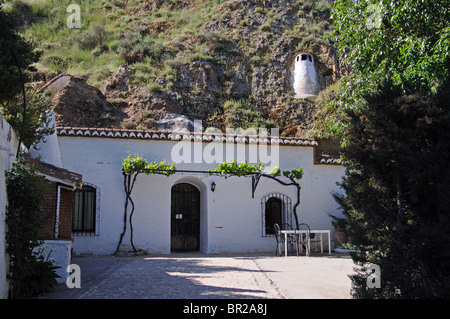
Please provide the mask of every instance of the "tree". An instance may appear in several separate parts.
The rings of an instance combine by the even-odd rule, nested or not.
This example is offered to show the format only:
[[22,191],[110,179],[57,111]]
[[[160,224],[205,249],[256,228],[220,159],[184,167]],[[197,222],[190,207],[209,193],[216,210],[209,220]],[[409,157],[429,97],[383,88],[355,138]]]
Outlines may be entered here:
[[28,148],[37,144],[47,136],[54,132],[54,128],[50,124],[50,118],[48,117],[48,113],[51,109],[52,106],[50,100],[45,95],[39,94],[35,88],[28,84],[27,84],[25,89],[26,93],[26,103],[27,103],[25,119],[25,123],[23,123],[23,99],[21,95],[17,95],[9,100],[0,103],[0,112],[8,123],[13,127],[16,132],[23,133],[22,138],[23,144]]
[[[22,93],[22,88],[21,77],[15,58],[16,55],[17,61],[22,70],[30,69],[32,64],[38,61],[42,53],[41,51],[36,51],[31,41],[26,40],[15,31],[15,29],[18,25],[17,21],[8,13],[3,10],[3,1],[0,0],[0,24],[2,27],[2,31],[0,35],[0,102],[6,101],[14,98],[17,94]],[[26,83],[29,79],[25,73],[23,73],[24,80]]]
[[356,251],[351,257],[359,264],[373,263],[379,265],[381,270],[381,289],[368,289],[366,283],[367,274],[362,271],[352,276],[354,297],[363,298],[446,298],[450,297],[450,223],[449,205],[450,177],[448,166],[450,159],[450,79],[440,86],[435,94],[407,89],[405,94],[405,87],[415,87],[386,82],[378,87],[377,92],[368,94],[353,108],[345,111],[348,124],[345,135],[348,142],[342,152],[347,171],[340,186],[345,190],[345,195],[335,197],[342,207],[348,223],[347,232]]
[[332,4],[333,34],[331,39],[352,73],[339,81],[322,99],[316,129],[320,135],[331,136],[342,135],[342,159],[346,166],[346,174],[340,185],[345,191],[345,195],[335,195],[347,218],[347,232],[356,252],[352,254],[354,261],[363,266],[369,263],[377,264],[381,271],[381,289],[369,289],[366,281],[368,275],[364,268],[352,276],[353,296],[361,298],[448,298],[450,294],[450,252],[448,248],[450,237],[446,232],[450,225],[450,217],[448,213],[450,182],[447,166],[450,159],[449,129],[450,125],[450,82],[449,77],[450,55],[450,0],[368,1],[336,0]]
[[[51,108],[51,104],[49,100],[37,93],[36,89],[27,84],[24,89],[22,81],[25,83],[30,80],[25,70],[32,68],[32,64],[38,61],[42,52],[36,51],[32,43],[26,40],[14,30],[18,25],[17,20],[9,13],[3,11],[3,1],[0,0],[0,23],[2,30],[0,38],[0,112],[11,125],[15,131],[21,134],[21,141],[27,147],[34,145],[43,140],[46,135],[53,133],[54,128],[49,126],[49,119],[46,115]],[[25,113],[25,122],[23,121]]]
[[318,119],[315,124],[317,134],[326,137],[343,134],[346,126],[345,121],[342,117],[343,109],[355,106],[366,93],[371,92],[377,87],[378,83],[388,80],[406,90],[405,85],[426,91],[431,90],[435,91],[438,85],[447,77],[450,66],[450,0],[402,0],[398,1],[386,0],[368,0],[364,1],[342,0],[335,0],[332,5],[331,19],[333,20],[333,31],[329,40],[338,50],[340,57],[348,66],[351,73],[340,80],[340,85],[320,108]]
[[367,81],[376,81],[380,78],[392,79],[394,84],[412,83],[416,86],[433,87],[436,81],[440,81],[445,78],[448,69],[450,53],[448,46],[450,42],[450,29],[449,25],[450,15],[450,0],[410,0],[393,1],[389,0],[375,1],[364,1],[338,0],[333,3],[332,18],[334,22],[333,40],[356,76],[371,75]]

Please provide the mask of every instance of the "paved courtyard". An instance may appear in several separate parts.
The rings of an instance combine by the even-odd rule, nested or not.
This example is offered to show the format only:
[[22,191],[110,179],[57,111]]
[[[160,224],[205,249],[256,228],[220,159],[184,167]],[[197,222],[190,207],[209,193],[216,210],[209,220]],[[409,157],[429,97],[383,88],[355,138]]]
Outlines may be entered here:
[[353,273],[353,262],[347,254],[334,253],[330,256],[324,255],[279,257],[271,255],[210,255],[199,253],[175,253],[170,255],[129,257],[104,256],[100,257],[74,257],[71,262],[80,266],[81,272],[81,288],[69,288],[64,284],[60,284],[53,292],[40,296],[41,299],[190,299],[257,299],[261,298],[278,299],[301,299],[305,298],[324,299],[344,299],[351,298],[350,293],[351,284],[348,275]]

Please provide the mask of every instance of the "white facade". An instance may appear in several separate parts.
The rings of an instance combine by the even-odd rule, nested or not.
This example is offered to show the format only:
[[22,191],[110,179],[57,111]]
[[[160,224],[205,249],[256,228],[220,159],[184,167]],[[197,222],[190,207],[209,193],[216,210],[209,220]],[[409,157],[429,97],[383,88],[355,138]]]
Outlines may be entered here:
[[[5,121],[0,114],[0,299],[6,299],[8,296],[9,284],[7,280],[7,276],[9,264],[8,257],[6,253],[6,242],[5,238],[6,232],[5,225],[7,198],[5,172],[10,171],[16,159],[16,155],[19,144],[19,139],[10,124]],[[60,282],[64,282],[67,276],[66,268],[70,263],[71,241],[61,240],[46,240],[43,245],[35,248],[36,250],[43,249],[47,254],[51,251],[51,258],[55,266],[62,267],[55,271],[62,278],[56,279]],[[30,153],[35,156],[42,155],[41,160],[50,164],[61,167],[61,156],[59,152],[59,145],[56,134],[46,137],[46,143],[40,143],[39,151],[31,148]],[[20,149],[23,151],[28,151],[22,144]],[[50,112],[49,116],[52,116],[54,124],[54,114]],[[47,180],[51,177],[46,176]]]
[[6,233],[5,224],[7,197],[5,175],[5,171],[9,171],[14,163],[18,145],[18,138],[10,125],[5,121],[0,114],[0,299],[5,299],[8,295],[8,282],[6,277],[8,270],[8,258],[6,252],[5,231]]
[[[62,167],[61,155],[59,150],[59,146],[56,131],[53,134],[45,136],[44,140],[40,141],[36,147],[31,147],[29,151],[31,157],[35,158],[39,156],[41,161],[58,167]],[[50,118],[49,125],[51,128],[56,126],[55,116],[54,112],[49,112],[46,116]]]
[[45,258],[49,258],[52,262],[53,266],[60,267],[55,270],[55,273],[60,277],[56,279],[58,283],[65,283],[69,274],[67,271],[68,266],[71,264],[71,252],[72,240],[44,240],[41,246],[35,248],[35,252],[40,252]]
[[[169,176],[139,174],[132,195],[135,206],[133,218],[133,240],[135,247],[149,253],[171,253],[171,190],[173,185],[180,183],[187,183],[195,186],[200,192],[200,227],[199,250],[206,253],[271,251],[275,252],[275,237],[265,237],[264,222],[262,207],[264,198],[273,193],[280,194],[290,198],[293,207],[297,200],[295,186],[282,186],[275,181],[262,177],[252,199],[252,179],[243,177],[224,177],[201,173],[183,172]],[[137,153],[149,161],[165,161],[169,163],[173,161],[173,150],[179,148],[181,139],[189,139],[183,143],[191,146],[194,154],[197,146],[204,152],[211,152],[211,147],[216,148],[223,147],[223,157],[230,160],[226,154],[226,147],[230,147],[229,143],[202,142],[194,144],[192,134],[178,136],[179,140],[169,140],[167,134],[123,130],[58,128],[58,138],[63,168],[83,174],[83,181],[97,188],[97,213],[95,234],[91,236],[74,236],[73,248],[74,254],[110,254],[114,253],[124,226],[124,208],[125,202],[124,181],[121,168],[124,158]],[[344,174],[344,168],[339,165],[318,165],[314,163],[314,141],[282,139],[269,145],[269,151],[279,145],[279,164],[282,170],[303,167],[304,175],[300,182],[301,188],[301,202],[297,210],[299,220],[310,225],[311,229],[327,229],[332,230],[330,214],[339,214],[338,206],[331,193],[341,191],[336,184]],[[202,171],[214,169],[218,163],[214,162],[207,164],[203,159],[202,163],[176,163],[176,169]],[[129,245],[130,226],[127,222],[127,228],[123,243]],[[259,146],[256,142],[244,144],[246,151]],[[213,181],[216,185],[215,191],[210,191]],[[237,143],[230,143],[234,147],[238,147]]]
[[301,53],[296,56],[294,65],[294,69],[292,73],[292,82],[296,98],[306,98],[318,95],[319,87],[317,75],[314,64],[314,60],[313,55],[305,53]]

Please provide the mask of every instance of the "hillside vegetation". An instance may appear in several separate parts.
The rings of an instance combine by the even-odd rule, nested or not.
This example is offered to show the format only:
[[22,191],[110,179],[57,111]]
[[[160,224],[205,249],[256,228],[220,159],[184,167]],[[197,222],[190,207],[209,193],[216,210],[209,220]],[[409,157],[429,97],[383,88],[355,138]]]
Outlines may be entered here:
[[[222,130],[226,127],[278,127],[285,136],[305,135],[310,128],[315,108],[313,102],[294,98],[291,82],[291,70],[296,55],[303,52],[313,53],[322,90],[337,80],[342,72],[334,50],[323,38],[330,30],[328,1],[300,0],[296,1],[258,0],[205,1],[201,0],[101,0],[75,1],[53,0],[14,0],[5,2],[4,8],[25,22],[20,32],[26,38],[33,39],[43,54],[37,66],[36,79],[46,81],[59,74],[68,74],[85,79],[87,84],[101,90],[108,106],[93,123],[80,123],[87,125],[147,129],[158,128],[158,123],[170,115],[202,120],[204,128],[213,126]],[[69,4],[78,2],[80,7],[81,28],[68,28],[67,20],[71,13],[66,11]],[[70,120],[61,120],[59,125],[71,125]]]

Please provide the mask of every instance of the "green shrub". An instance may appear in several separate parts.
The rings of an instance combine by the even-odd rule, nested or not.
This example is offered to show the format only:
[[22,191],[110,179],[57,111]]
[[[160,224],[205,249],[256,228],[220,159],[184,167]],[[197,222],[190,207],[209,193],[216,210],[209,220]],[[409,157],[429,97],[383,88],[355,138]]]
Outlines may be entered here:
[[251,57],[250,60],[251,62],[257,64],[261,62],[261,57],[259,55],[255,55]]
[[240,19],[239,25],[242,26],[247,26],[248,25],[248,21],[246,19],[242,19],[241,21]]
[[44,257],[40,250],[35,250],[42,244],[38,239],[41,232],[40,226],[43,219],[43,213],[41,209],[44,199],[45,188],[43,182],[43,178],[38,174],[37,169],[32,163],[27,163],[23,156],[20,156],[9,172],[5,172],[8,201],[6,213],[6,251],[9,257],[9,271],[7,276],[10,282],[10,298],[30,298],[50,290],[57,284],[56,278],[58,277],[54,271],[57,267],[53,266],[49,259]]
[[267,22],[263,24],[258,27],[259,30],[264,31],[270,31],[271,29],[272,28],[270,23]]
[[91,31],[85,31],[79,34],[75,39],[82,49],[94,49],[98,47],[102,47],[106,38],[108,34],[104,26],[97,23],[94,23]]
[[139,33],[128,31],[130,32],[125,33],[121,39],[120,39],[118,51],[119,53],[119,57],[124,60],[128,64],[132,64],[138,62],[143,61],[145,57],[150,57],[155,60],[159,60],[161,56],[164,51],[164,47],[161,43],[153,41],[149,36],[144,36]]
[[226,101],[223,105],[223,109],[226,116],[226,123],[228,127],[245,129],[252,128],[270,128],[275,126],[271,121],[265,120],[261,112],[258,111],[256,106],[253,101],[249,100],[242,99],[240,100],[230,100]]

